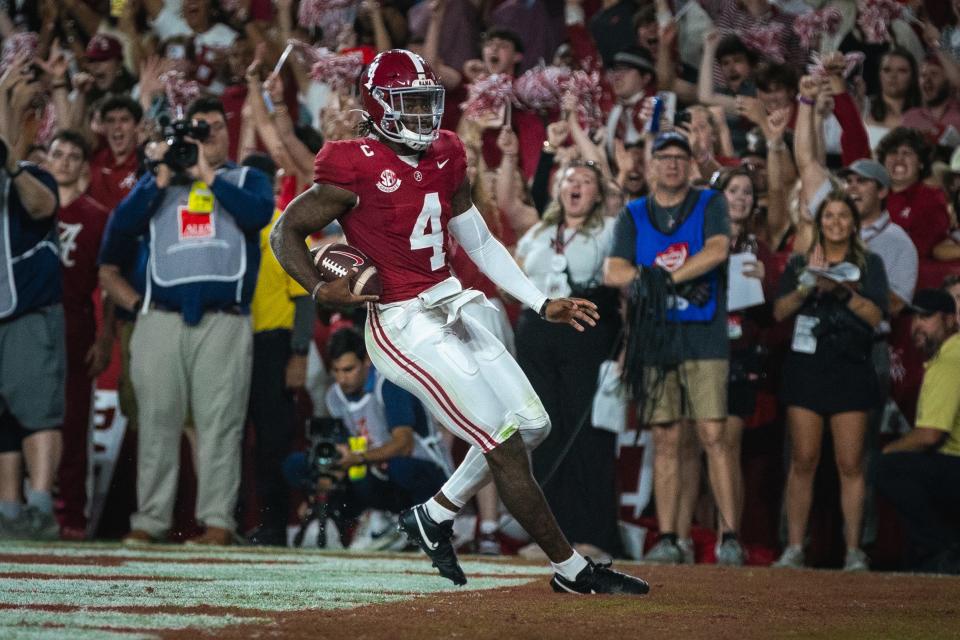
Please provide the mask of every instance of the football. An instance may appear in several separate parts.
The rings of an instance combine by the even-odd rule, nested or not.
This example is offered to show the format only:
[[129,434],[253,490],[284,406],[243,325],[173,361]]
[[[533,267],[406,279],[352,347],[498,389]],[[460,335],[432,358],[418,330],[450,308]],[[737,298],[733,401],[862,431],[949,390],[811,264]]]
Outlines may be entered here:
[[342,243],[331,243],[320,247],[314,250],[314,262],[324,282],[331,282],[347,275],[355,268],[359,270],[350,277],[351,292],[355,295],[380,295],[382,291],[382,283],[379,273],[368,257],[358,249]]

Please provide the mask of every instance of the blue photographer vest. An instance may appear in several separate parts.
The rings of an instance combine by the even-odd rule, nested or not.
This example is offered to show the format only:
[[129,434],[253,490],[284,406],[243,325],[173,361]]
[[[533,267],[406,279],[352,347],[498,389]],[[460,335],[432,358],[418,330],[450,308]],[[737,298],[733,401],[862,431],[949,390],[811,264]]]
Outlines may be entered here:
[[[191,196],[193,185],[177,185],[166,188],[155,214],[150,221],[150,246],[148,288],[151,283],[164,287],[201,282],[217,282],[236,283],[236,301],[240,303],[244,277],[247,267],[247,255],[244,235],[230,214],[226,212],[209,191],[196,192]],[[238,167],[217,172],[218,176],[242,188],[248,168]]]
[[[717,192],[709,189],[701,190],[694,208],[671,234],[665,234],[658,230],[651,219],[651,214],[648,210],[648,197],[642,197],[627,205],[636,226],[636,264],[643,266],[659,266],[672,273],[678,269],[693,255],[701,251],[705,244],[704,223],[707,204]],[[712,321],[717,311],[718,297],[718,270],[714,270],[698,279],[708,282],[710,291],[709,300],[702,306],[697,306],[678,296],[674,297],[667,312],[667,321],[683,323]]]
[[10,205],[13,182],[6,171],[0,169],[0,319],[7,319],[41,307],[60,302],[60,267],[57,228],[55,223],[51,223],[50,231],[42,236],[37,232],[28,232],[24,223],[25,213],[12,211]]

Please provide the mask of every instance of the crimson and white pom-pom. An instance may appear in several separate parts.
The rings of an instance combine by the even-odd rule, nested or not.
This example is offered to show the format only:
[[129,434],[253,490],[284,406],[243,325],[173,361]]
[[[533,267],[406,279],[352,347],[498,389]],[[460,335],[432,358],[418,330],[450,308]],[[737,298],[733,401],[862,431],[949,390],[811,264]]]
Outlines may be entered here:
[[183,108],[200,95],[200,86],[198,82],[194,80],[188,80],[184,72],[177,70],[172,70],[164,73],[159,77],[164,86],[166,96],[169,103],[174,110],[178,108]]
[[297,17],[298,25],[311,28],[322,27],[326,21],[327,14],[331,12],[347,8],[357,4],[357,0],[301,0]]
[[801,45],[806,49],[813,49],[818,42],[818,38],[823,34],[835,34],[842,21],[842,13],[834,7],[828,7],[801,15],[794,20],[793,29],[798,35]]
[[578,96],[577,115],[580,126],[587,130],[599,128],[603,123],[603,117],[600,105],[602,91],[599,73],[595,71],[591,73],[581,70],[576,70],[571,73],[565,83],[561,85],[564,93],[571,92]]
[[[844,73],[844,78],[848,78],[857,65],[864,62],[866,58],[865,54],[859,51],[855,51],[844,54],[844,60],[845,64]],[[808,74],[820,78],[826,77],[828,74],[823,64],[823,59],[818,53],[814,52],[811,55],[811,62],[807,67]]]
[[233,13],[240,9],[242,5],[242,0],[220,0],[219,3],[221,9],[225,12],[229,13]]
[[58,128],[58,124],[55,109],[52,101],[48,101],[45,106],[36,135],[36,142],[45,146],[49,144]]
[[888,39],[890,23],[902,16],[903,7],[895,0],[857,0],[857,8],[858,12],[857,23],[863,32],[867,42],[875,44],[883,43]]
[[516,97],[513,86],[513,78],[507,74],[493,74],[468,85],[468,98],[460,106],[463,112],[463,116],[469,118],[479,118],[500,112],[507,104],[516,103]]
[[4,41],[2,52],[0,55],[0,73],[2,73],[11,65],[18,54],[25,52],[28,58],[35,58],[38,44],[38,35],[34,32],[19,32],[12,35]]
[[782,25],[767,25],[769,26],[755,28],[748,31],[737,32],[744,45],[756,52],[763,58],[766,58],[782,64],[784,61],[783,52],[779,44],[778,40],[783,30]]
[[327,84],[333,90],[338,91],[345,88],[353,88],[363,68],[363,58],[360,52],[352,52],[345,54],[336,54],[324,48],[312,49],[311,55],[314,59],[309,76],[315,81]]
[[571,71],[565,67],[540,65],[527,71],[514,81],[514,90],[516,98],[521,104],[535,111],[547,111],[559,109],[563,91],[561,87],[569,82]]

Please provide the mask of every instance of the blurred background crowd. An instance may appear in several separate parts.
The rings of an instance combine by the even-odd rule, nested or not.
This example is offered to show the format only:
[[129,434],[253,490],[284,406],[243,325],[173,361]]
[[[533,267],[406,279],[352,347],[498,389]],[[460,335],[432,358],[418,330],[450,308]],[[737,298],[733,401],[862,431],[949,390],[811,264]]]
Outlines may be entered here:
[[[534,471],[568,538],[603,553],[669,563],[707,562],[960,572],[960,339],[956,338],[960,295],[960,0],[40,0],[0,3],[0,112],[2,212],[0,275],[0,537],[42,539],[123,538],[126,543],[288,544],[288,528],[316,519],[340,533],[320,542],[366,550],[404,547],[393,533],[398,510],[431,496],[466,450],[438,428],[416,400],[372,370],[361,337],[365,311],[321,309],[280,269],[267,243],[271,226],[289,202],[313,183],[314,157],[325,142],[355,137],[361,118],[356,79],[378,51],[403,47],[424,56],[447,89],[443,128],[456,131],[465,146],[474,199],[489,227],[548,296],[581,295],[598,302],[604,320],[584,336],[545,322],[498,291],[454,244],[445,249],[456,276],[494,301],[499,334],[527,374],[551,415],[552,433],[533,455]],[[654,344],[630,332],[629,299],[639,296],[632,264],[674,272],[678,296],[695,301],[699,292],[680,284],[687,252],[712,260],[697,282],[714,309],[705,317],[668,316],[658,327],[681,324],[682,359],[668,364],[649,357]],[[457,529],[464,547],[481,553],[534,553],[488,487]],[[624,398],[618,376],[633,363],[653,366],[680,409],[666,412]],[[125,422],[101,493],[93,434],[114,424],[94,402],[94,388],[115,390]],[[691,244],[664,243],[652,263],[641,256],[645,233],[667,236],[693,219],[704,221]],[[336,223],[310,241],[321,244],[342,238]],[[720,193],[714,205],[694,202],[704,188]]]

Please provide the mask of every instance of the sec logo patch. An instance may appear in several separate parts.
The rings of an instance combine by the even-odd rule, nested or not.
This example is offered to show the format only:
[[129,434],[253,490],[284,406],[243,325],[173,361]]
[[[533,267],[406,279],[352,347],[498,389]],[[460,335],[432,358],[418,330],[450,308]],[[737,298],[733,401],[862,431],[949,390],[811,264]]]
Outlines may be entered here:
[[391,193],[397,190],[401,185],[402,180],[398,178],[394,171],[386,169],[381,172],[379,181],[375,186],[384,193]]

